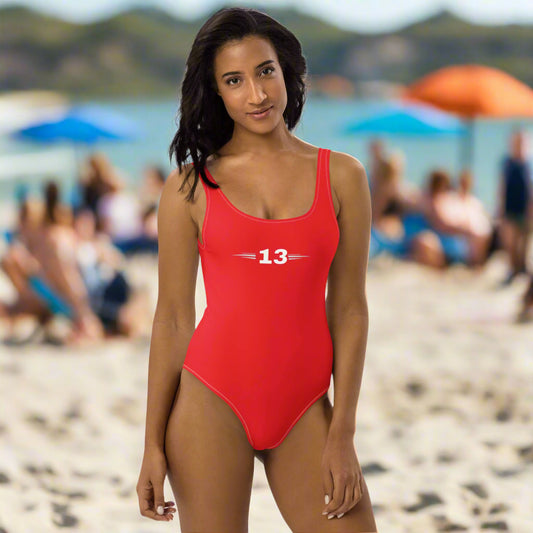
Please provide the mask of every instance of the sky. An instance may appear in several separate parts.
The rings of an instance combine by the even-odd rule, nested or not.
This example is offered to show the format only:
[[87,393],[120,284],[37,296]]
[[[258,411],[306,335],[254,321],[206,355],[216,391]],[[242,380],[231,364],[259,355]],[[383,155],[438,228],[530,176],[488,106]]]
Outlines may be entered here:
[[[533,24],[533,0],[365,0],[260,0],[260,6],[285,7],[292,7],[304,12],[314,15],[345,29],[366,32],[376,32],[396,29],[410,23],[429,16],[443,9],[449,9],[459,16],[475,23],[493,25],[510,23]],[[157,6],[188,20],[200,18],[221,6],[227,4],[230,0],[40,0],[0,0],[0,7],[16,5],[24,5],[67,20],[83,23],[103,18],[131,6]],[[233,0],[231,5],[254,6],[259,4],[244,0]]]

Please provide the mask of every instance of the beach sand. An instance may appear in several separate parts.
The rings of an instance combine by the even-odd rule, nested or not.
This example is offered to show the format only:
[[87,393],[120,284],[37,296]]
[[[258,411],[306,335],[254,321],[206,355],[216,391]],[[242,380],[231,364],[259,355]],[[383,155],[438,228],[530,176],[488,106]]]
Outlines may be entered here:
[[[358,405],[356,451],[365,476],[380,533],[456,531],[508,531],[526,533],[533,531],[533,323],[513,324],[513,319],[527,280],[523,277],[505,289],[494,288],[505,273],[504,257],[496,255],[477,277],[459,265],[441,273],[385,256],[372,260],[367,279],[370,325],[363,382]],[[98,533],[140,533],[179,531],[179,516],[166,525],[140,516],[135,489],[143,454],[148,355],[148,340],[132,342],[117,340],[98,348],[61,348],[37,343],[15,348],[0,344],[0,532],[21,533],[68,530]],[[249,522],[250,533],[289,533],[272,497],[261,463],[256,459]],[[138,258],[129,267],[136,284],[148,283],[154,305],[157,271],[154,259]],[[201,271],[197,287],[197,322],[205,307]],[[5,279],[0,277],[0,297],[8,297],[11,291]],[[166,500],[174,499],[167,479],[165,486]]]

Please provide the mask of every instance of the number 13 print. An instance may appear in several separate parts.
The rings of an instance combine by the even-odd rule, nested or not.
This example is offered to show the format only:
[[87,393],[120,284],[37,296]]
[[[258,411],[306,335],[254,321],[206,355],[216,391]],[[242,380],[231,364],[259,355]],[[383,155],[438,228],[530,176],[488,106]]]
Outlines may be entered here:
[[272,260],[268,259],[269,253],[269,249],[260,250],[260,253],[263,257],[259,262],[263,264],[270,264],[273,262],[277,264],[282,264],[287,262],[287,255],[288,253],[286,249],[280,249],[275,250],[274,254],[279,254],[279,257]]
[[270,251],[268,248],[259,251],[259,255],[255,252],[244,252],[232,254],[245,260],[246,259],[257,261],[258,259],[258,255],[260,256],[259,263],[262,264],[284,264],[288,261],[302,259],[310,256],[307,255],[294,253],[289,254],[286,249],[278,248],[272,253],[277,256],[273,259],[269,258]]

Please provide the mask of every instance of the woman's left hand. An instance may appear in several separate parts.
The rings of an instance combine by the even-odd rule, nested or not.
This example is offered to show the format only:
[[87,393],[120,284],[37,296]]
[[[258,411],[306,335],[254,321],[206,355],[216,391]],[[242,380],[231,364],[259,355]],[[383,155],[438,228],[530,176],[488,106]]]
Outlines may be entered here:
[[339,518],[355,506],[361,498],[363,493],[362,472],[357,457],[354,444],[353,435],[334,436],[329,435],[322,457],[322,471],[326,506],[321,514]]

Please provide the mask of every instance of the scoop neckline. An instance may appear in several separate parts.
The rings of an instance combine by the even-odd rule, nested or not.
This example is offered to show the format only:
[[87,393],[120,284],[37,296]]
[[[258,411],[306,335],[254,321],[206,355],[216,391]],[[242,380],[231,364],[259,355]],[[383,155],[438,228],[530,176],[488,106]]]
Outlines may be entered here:
[[[217,190],[222,198],[228,205],[233,210],[241,216],[263,223],[279,223],[296,221],[307,218],[313,213],[318,202],[319,188],[321,153],[322,149],[318,147],[317,160],[317,166],[315,178],[315,188],[313,202],[308,211],[302,215],[294,217],[279,219],[267,219],[248,214],[236,207],[226,196],[219,185]],[[204,165],[204,169],[213,182],[218,185],[217,182],[207,167],[207,165]]]

